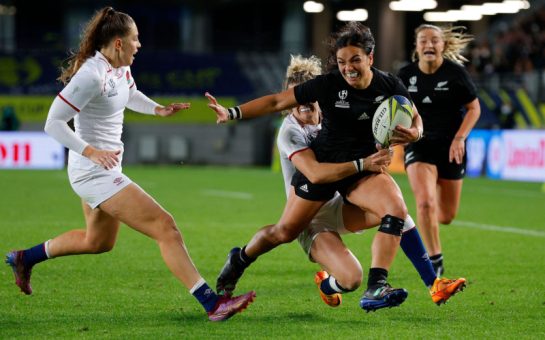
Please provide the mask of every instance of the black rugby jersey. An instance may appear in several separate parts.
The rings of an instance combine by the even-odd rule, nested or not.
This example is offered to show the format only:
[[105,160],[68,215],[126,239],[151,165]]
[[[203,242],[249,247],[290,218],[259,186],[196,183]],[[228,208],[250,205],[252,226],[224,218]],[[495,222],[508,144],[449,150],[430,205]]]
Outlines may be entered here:
[[444,59],[443,63],[434,74],[426,74],[420,71],[417,63],[409,64],[400,70],[399,76],[407,88],[416,107],[423,120],[424,135],[427,140],[446,140],[451,141],[461,125],[465,111],[463,106],[477,98],[477,90],[468,73],[464,67],[448,59]]
[[375,143],[372,131],[372,119],[375,112],[380,103],[392,95],[400,95],[410,98],[407,90],[398,78],[390,74],[372,67],[373,77],[371,83],[366,89],[355,89],[344,80],[338,70],[320,76],[294,87],[295,96],[298,103],[303,104],[317,101],[321,108],[323,117],[322,128],[317,137],[312,143],[311,147],[315,153],[318,161],[323,162],[344,162],[368,156],[376,151]]

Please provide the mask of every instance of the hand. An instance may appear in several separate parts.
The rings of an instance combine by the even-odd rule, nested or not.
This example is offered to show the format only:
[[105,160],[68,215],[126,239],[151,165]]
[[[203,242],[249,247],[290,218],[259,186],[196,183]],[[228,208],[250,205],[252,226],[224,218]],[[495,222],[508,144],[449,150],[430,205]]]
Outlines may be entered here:
[[449,162],[455,161],[457,165],[458,164],[462,164],[464,155],[465,153],[465,146],[464,139],[459,138],[455,138],[452,142],[449,151]]
[[107,170],[109,170],[115,167],[119,164],[119,158],[118,156],[121,152],[121,150],[99,150],[89,145],[83,150],[82,155],[88,158],[95,163],[101,166]]
[[169,116],[183,109],[187,109],[190,108],[190,103],[172,103],[168,105],[163,107],[156,107],[155,109],[155,113],[160,116]]
[[215,111],[216,113],[217,120],[217,124],[222,123],[224,123],[228,121],[228,113],[227,109],[218,103],[216,99],[212,95],[207,92],[205,94],[209,101],[208,107]]
[[387,169],[391,162],[393,153],[393,149],[389,148],[384,149],[377,143],[377,152],[369,156],[364,159],[364,167],[365,171],[369,171],[374,172],[383,173],[387,171]]
[[390,144],[392,145],[401,144],[405,144],[417,141],[419,137],[419,133],[416,127],[407,128],[401,125],[397,125],[394,129],[394,133],[390,139]]

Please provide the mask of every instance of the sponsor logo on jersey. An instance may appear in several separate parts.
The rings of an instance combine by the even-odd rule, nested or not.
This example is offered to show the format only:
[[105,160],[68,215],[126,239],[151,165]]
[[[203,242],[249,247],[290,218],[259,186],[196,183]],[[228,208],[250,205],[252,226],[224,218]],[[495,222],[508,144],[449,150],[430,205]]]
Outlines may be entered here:
[[123,177],[118,177],[114,179],[113,183],[117,185],[118,186],[124,182]]
[[309,192],[307,184],[303,184],[303,185],[299,187],[300,190],[305,192],[307,193]]
[[405,154],[405,162],[407,162],[413,159],[414,157],[414,153],[415,152],[411,151]]
[[375,104],[380,103],[384,100],[385,96],[382,95],[377,97],[374,100],[374,102]]
[[430,100],[429,96],[426,96],[422,101],[422,103],[432,103],[431,98]]
[[418,92],[418,89],[416,85],[417,80],[417,76],[412,76],[409,80],[410,86],[409,84],[408,91],[411,92]]
[[438,82],[435,88],[436,91],[448,91],[449,89],[449,88],[445,86],[448,84],[448,81],[441,81],[443,82]]
[[335,107],[342,108],[350,108],[350,106],[349,102],[345,101],[348,95],[348,91],[346,90],[340,90],[338,94],[340,100],[336,101],[335,103]]
[[366,112],[365,112],[359,116],[358,120],[366,120],[370,119],[369,114],[368,116]]

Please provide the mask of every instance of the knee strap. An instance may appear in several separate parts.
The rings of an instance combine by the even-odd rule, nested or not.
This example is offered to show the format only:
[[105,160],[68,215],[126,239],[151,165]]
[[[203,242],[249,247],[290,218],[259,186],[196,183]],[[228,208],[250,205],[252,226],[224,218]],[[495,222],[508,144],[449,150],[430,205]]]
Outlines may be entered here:
[[382,218],[380,228],[379,226],[378,231],[389,234],[397,236],[401,236],[402,232],[405,222],[404,220],[394,216],[388,215],[386,215]]

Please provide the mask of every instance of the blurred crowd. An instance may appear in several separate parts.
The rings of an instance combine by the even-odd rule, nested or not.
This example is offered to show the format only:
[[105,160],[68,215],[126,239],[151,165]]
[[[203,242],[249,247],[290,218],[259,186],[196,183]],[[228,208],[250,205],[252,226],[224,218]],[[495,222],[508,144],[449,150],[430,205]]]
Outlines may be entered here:
[[545,4],[525,15],[518,16],[511,22],[504,21],[497,23],[494,29],[490,30],[487,36],[477,37],[469,51],[469,57],[472,62],[466,65],[472,74],[476,76],[486,76],[495,73],[510,73],[519,74],[529,72],[536,70],[542,70],[545,66]]

